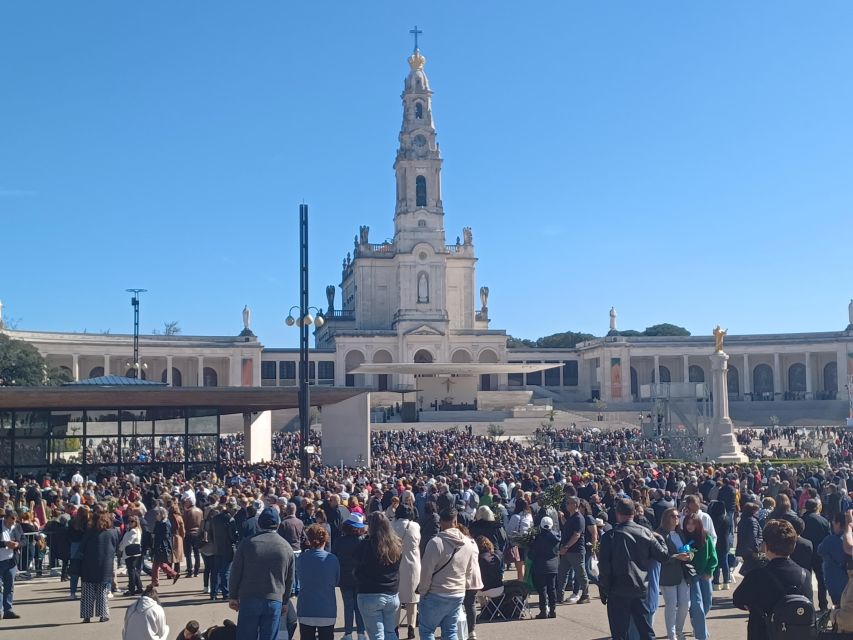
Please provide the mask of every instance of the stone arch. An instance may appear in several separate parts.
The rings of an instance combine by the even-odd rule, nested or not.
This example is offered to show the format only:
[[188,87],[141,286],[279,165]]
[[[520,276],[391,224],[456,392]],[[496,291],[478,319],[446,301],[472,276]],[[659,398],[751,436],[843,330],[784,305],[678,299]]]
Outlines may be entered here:
[[637,371],[634,367],[630,367],[630,391],[631,395],[635,398],[639,398],[639,390],[638,375]]
[[379,349],[374,353],[372,362],[377,363],[389,363],[394,362],[391,353],[387,350],[383,349]]
[[413,358],[413,362],[422,364],[434,362],[434,358],[432,354],[429,350],[425,349],[420,349],[415,353]]
[[100,366],[95,366],[97,367],[92,368],[89,373],[88,378],[92,378],[101,377],[105,375],[104,367]]
[[753,394],[760,395],[767,393],[774,394],[773,370],[768,364],[762,363],[755,366],[753,370]]
[[727,370],[728,370],[727,377],[727,388],[728,394],[736,396],[740,393],[739,373],[738,368],[732,365],[728,365]]
[[427,188],[425,176],[420,175],[416,177],[416,206],[421,207],[427,207]]
[[704,370],[701,366],[693,364],[689,366],[688,371],[688,381],[692,383],[705,383],[705,374]]
[[[393,360],[391,353],[385,349],[378,349],[373,355],[373,363],[391,363]],[[387,391],[389,387],[389,374],[376,374],[376,388],[380,391]]]
[[[175,367],[172,367],[172,387],[182,387],[182,375],[179,369]],[[161,375],[161,383],[167,383],[167,371],[168,370],[164,369]]]
[[788,370],[788,392],[805,393],[806,389],[806,366],[802,363],[793,363]]
[[478,360],[481,363],[498,363],[499,359],[497,354],[494,350],[486,348],[479,353]]
[[[125,377],[130,378],[137,378],[137,373],[135,368],[128,368],[125,374]],[[147,380],[147,374],[145,369],[140,368],[140,379]]]
[[[661,383],[671,383],[671,373],[668,367],[663,365],[659,365],[659,376],[656,376],[656,373],[653,368],[651,376],[653,384],[659,381]],[[658,381],[658,377],[660,378]]]
[[423,103],[419,101],[415,103],[415,119],[419,120],[423,119]]
[[837,362],[833,361],[825,365],[823,369],[823,390],[832,393],[837,393],[838,389]]
[[473,360],[471,354],[468,350],[463,348],[459,348],[454,351],[451,356],[451,363],[471,363]]
[[203,372],[203,387],[218,387],[218,374],[216,370],[210,367],[204,367]]

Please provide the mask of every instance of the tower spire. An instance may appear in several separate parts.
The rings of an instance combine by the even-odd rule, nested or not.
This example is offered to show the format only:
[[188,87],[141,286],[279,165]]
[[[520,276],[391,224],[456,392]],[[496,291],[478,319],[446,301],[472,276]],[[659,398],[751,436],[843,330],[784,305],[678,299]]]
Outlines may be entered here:
[[418,45],[418,36],[424,32],[418,29],[416,24],[413,29],[408,32],[414,35],[414,45],[413,52],[417,52],[419,50]]

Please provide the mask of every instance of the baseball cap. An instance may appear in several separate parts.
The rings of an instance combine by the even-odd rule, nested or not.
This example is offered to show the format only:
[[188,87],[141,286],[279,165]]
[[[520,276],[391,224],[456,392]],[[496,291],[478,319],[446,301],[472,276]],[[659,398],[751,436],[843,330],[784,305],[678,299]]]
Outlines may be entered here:
[[347,524],[354,528],[365,528],[364,520],[363,516],[358,513],[352,513],[344,523]]
[[546,530],[550,530],[553,526],[553,521],[551,517],[545,515],[540,522],[540,528]]

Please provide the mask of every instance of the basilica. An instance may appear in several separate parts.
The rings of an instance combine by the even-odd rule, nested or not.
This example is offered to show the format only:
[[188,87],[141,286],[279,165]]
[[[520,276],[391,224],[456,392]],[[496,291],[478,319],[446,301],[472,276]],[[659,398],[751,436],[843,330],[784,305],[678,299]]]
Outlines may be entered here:
[[[536,405],[536,398],[569,403],[599,399],[618,406],[653,399],[663,382],[700,393],[710,374],[710,357],[714,351],[714,337],[700,337],[627,337],[619,335],[612,309],[608,335],[567,349],[508,349],[506,331],[491,328],[488,287],[476,280],[475,233],[468,226],[447,234],[441,183],[442,159],[435,125],[431,87],[425,71],[426,60],[417,47],[409,58],[402,96],[402,123],[394,166],[396,186],[393,240],[371,243],[369,226],[361,225],[343,262],[340,283],[326,287],[327,305],[310,354],[309,376],[313,385],[361,387],[374,390],[374,402],[393,402],[395,394],[417,404],[419,411],[498,410],[521,413]],[[848,325],[834,332],[729,336],[725,344],[729,357],[728,393],[732,402],[824,400],[848,405],[853,377],[853,301]],[[265,347],[252,331],[245,313],[242,331],[236,336],[139,336],[140,376],[171,386],[251,386],[284,387],[297,385],[298,349]],[[0,314],[0,332],[36,345],[50,366],[63,367],[74,380],[131,373],[133,336],[4,330]]]

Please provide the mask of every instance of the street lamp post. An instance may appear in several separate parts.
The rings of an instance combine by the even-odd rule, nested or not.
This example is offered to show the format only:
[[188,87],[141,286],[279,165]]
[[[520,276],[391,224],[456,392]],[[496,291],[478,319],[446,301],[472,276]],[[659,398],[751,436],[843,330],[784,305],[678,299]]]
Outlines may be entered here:
[[139,354],[139,305],[140,303],[139,294],[147,291],[146,289],[136,288],[132,288],[125,291],[132,293],[131,303],[134,309],[134,323],[133,346],[133,362],[127,363],[127,367],[132,367],[134,372],[134,377],[140,379],[142,370],[147,368],[147,364],[140,363]]
[[[310,423],[309,354],[309,327],[312,323],[319,328],[324,324],[322,312],[315,307],[310,307],[308,300],[308,206],[302,203],[299,207],[300,249],[300,298],[298,319],[292,315],[296,305],[291,308],[285,322],[289,326],[299,325],[300,331],[300,343],[298,379],[300,434],[300,468],[302,477],[307,479],[310,471],[309,457],[314,450],[309,451]],[[315,316],[311,316],[311,310],[315,312]]]

